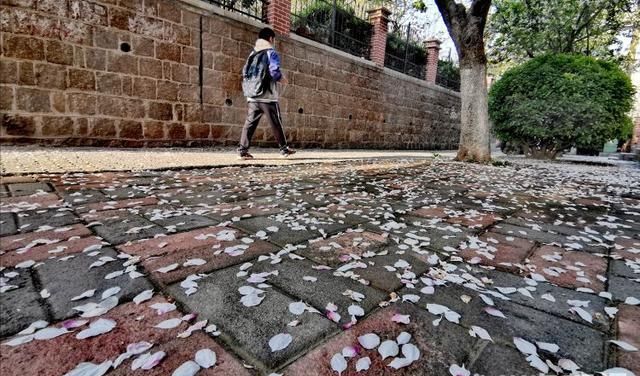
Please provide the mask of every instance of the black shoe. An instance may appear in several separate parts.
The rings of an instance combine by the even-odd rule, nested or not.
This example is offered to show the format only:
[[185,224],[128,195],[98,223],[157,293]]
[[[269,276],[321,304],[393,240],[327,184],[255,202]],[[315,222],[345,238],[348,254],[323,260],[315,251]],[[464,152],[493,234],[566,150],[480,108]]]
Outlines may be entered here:
[[238,158],[242,160],[251,160],[255,158],[249,153],[245,151],[246,152],[240,152]]
[[284,147],[286,148],[281,149],[280,152],[281,155],[286,158],[287,157],[291,155],[296,153],[296,150],[293,149],[289,147]]

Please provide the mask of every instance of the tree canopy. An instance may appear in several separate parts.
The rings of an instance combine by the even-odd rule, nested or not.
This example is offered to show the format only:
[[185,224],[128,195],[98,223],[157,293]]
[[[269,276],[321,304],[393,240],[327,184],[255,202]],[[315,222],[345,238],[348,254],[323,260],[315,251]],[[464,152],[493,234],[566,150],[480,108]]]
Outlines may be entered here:
[[540,56],[509,70],[490,89],[489,110],[494,126],[494,130],[501,140],[523,145],[526,154],[541,158],[553,158],[559,153],[573,146],[584,149],[597,150],[601,149],[605,142],[618,138],[624,139],[629,137],[632,127],[631,119],[626,115],[631,108],[634,91],[630,79],[619,66],[611,62],[574,54],[549,54]]
[[623,47],[617,38],[624,33],[630,34],[639,22],[638,5],[636,0],[493,0],[493,9],[488,28],[488,53],[491,63],[520,63],[537,56],[549,53],[578,53],[599,58],[614,59],[616,49]]

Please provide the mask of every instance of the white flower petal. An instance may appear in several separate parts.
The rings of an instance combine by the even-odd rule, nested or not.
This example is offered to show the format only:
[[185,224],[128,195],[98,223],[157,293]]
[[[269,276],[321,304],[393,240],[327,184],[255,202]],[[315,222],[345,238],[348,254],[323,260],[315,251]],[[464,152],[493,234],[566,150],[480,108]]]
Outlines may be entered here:
[[172,374],[172,376],[194,376],[200,369],[200,367],[196,362],[189,360],[178,367]]
[[362,336],[358,337],[358,341],[362,347],[368,350],[370,350],[375,348],[380,344],[380,340],[379,336],[373,333],[369,333]]
[[559,347],[557,344],[542,342],[536,342],[537,347],[541,349],[552,353],[556,353],[559,349]]
[[348,307],[348,313],[352,316],[364,316],[365,313],[363,308],[362,307],[358,305],[353,304]]
[[110,297],[115,295],[121,291],[121,287],[117,286],[115,286],[104,291],[102,294],[101,300],[104,300]]
[[96,364],[85,362],[80,363],[72,370],[66,373],[64,376],[101,376],[105,374],[110,369],[112,365],[112,361],[108,360],[100,364]]
[[79,295],[72,298],[71,301],[75,301],[80,300],[84,298],[91,297],[94,295],[96,290],[95,289],[92,289],[88,290]]
[[52,339],[65,334],[70,333],[66,328],[49,327],[37,331],[33,336],[34,339],[39,340],[47,340]]
[[471,375],[470,371],[466,369],[464,365],[463,366],[459,366],[456,364],[452,364],[449,369],[450,374],[453,376],[469,376]]
[[607,342],[610,342],[618,346],[622,349],[626,351],[632,352],[633,351],[638,351],[638,348],[626,342],[618,340],[611,340]]
[[170,329],[175,328],[180,325],[183,321],[179,318],[172,318],[174,319],[169,319],[161,322],[154,326],[155,328],[164,329]]
[[402,345],[408,343],[411,339],[411,334],[410,334],[406,332],[403,332],[399,334],[396,340],[396,342],[400,345]]
[[153,296],[153,290],[146,290],[136,295],[133,299],[134,304],[139,304],[145,301],[150,300]]
[[535,345],[519,337],[513,337],[513,342],[519,351],[524,354],[529,355],[533,354],[537,354],[537,350]]
[[398,345],[395,341],[389,340],[385,340],[387,341],[382,342],[378,348],[378,351],[381,356],[383,360],[389,357],[398,355],[399,351],[399,349]]
[[395,369],[398,369],[409,366],[413,361],[413,360],[406,358],[394,358],[394,360],[387,365]]
[[332,368],[332,370],[336,371],[340,376],[342,372],[346,370],[347,366],[347,362],[343,355],[339,353],[337,353],[332,356],[330,363]]
[[289,346],[289,345],[292,341],[292,337],[290,334],[286,333],[281,333],[272,337],[269,341],[269,345],[271,349],[271,352],[279,351],[284,349]]
[[292,314],[296,315],[300,315],[305,312],[306,305],[304,302],[293,302],[289,304],[289,310]]
[[217,358],[215,352],[210,349],[202,349],[197,351],[195,355],[195,361],[200,367],[204,368],[208,368],[212,367],[216,364]]
[[364,358],[360,358],[356,363],[356,371],[358,372],[370,369],[371,361],[369,357],[362,357]]
[[413,361],[417,360],[419,358],[420,354],[420,350],[414,345],[410,343],[402,345],[402,353],[407,359],[411,359]]
[[112,320],[100,318],[90,324],[88,328],[78,333],[76,336],[77,339],[84,339],[110,332],[114,328],[116,327],[116,322]]

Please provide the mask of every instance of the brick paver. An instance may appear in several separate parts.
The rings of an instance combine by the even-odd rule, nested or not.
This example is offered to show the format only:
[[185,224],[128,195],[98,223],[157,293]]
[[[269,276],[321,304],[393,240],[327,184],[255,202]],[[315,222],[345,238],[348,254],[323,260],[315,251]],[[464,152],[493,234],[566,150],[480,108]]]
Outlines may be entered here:
[[[629,167],[602,167],[512,159],[505,167],[463,164],[441,160],[395,158],[307,165],[251,166],[188,170],[54,174],[0,178],[0,374],[5,375],[62,375],[84,362],[112,362],[133,343],[143,341],[154,344],[146,353],[166,352],[164,358],[149,370],[131,369],[144,358],[134,354],[107,375],[170,375],[204,348],[216,352],[216,367],[200,370],[198,374],[253,375],[447,375],[462,365],[473,374],[494,375],[554,374],[557,366],[593,374],[611,367],[624,367],[638,373],[638,330],[640,222],[640,171]],[[55,338],[30,340],[29,328],[50,326],[35,333],[38,338],[76,320],[88,321]],[[82,340],[75,336],[100,319],[115,320],[116,327]],[[366,348],[358,337],[379,338],[385,345]],[[27,342],[13,347],[6,342]]]
[[542,274],[546,279],[561,286],[573,288],[582,287],[591,289],[597,292],[604,291],[604,279],[607,273],[607,263],[605,259],[585,252],[575,251],[567,251],[561,248],[552,246],[544,246],[535,250],[530,259],[530,267],[538,273]]

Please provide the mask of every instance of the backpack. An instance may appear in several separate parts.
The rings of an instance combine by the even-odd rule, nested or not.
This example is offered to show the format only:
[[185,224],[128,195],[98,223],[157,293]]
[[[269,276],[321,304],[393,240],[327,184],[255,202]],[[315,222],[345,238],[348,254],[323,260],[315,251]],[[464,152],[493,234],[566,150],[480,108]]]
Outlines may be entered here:
[[264,94],[266,90],[269,90],[270,85],[269,62],[267,50],[263,50],[257,52],[253,51],[249,56],[242,70],[242,87],[244,96],[250,98],[258,97]]

